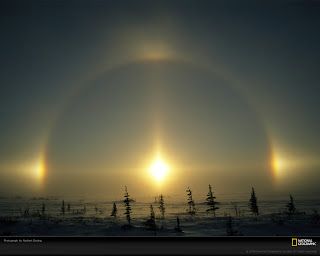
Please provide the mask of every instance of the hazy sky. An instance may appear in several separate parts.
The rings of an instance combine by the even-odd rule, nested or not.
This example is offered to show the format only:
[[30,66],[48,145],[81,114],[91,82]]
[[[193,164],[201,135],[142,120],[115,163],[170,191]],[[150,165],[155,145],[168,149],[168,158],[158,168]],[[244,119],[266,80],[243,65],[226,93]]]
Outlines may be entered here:
[[[83,1],[0,1],[0,39],[0,194],[5,195],[61,195],[100,196],[110,199],[122,196],[124,185],[128,185],[130,194],[137,199],[151,198],[158,193],[183,198],[187,186],[191,187],[198,198],[205,195],[209,182],[220,197],[246,197],[253,185],[262,199],[277,195],[284,196],[291,192],[298,197],[309,196],[317,197],[320,192],[320,136],[320,99],[320,49],[320,1]],[[155,181],[148,168],[158,156],[170,169],[162,182]]]

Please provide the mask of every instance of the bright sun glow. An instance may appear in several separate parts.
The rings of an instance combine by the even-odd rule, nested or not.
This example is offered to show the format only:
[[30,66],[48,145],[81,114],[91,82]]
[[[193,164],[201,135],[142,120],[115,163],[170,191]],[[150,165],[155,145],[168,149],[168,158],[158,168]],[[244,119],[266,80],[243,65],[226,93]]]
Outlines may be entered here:
[[273,161],[273,166],[274,170],[278,172],[282,170],[284,166],[284,164],[283,160],[282,160],[279,158],[275,158]]
[[168,172],[169,168],[164,161],[162,161],[159,157],[158,159],[154,161],[152,165],[150,167],[150,172],[152,176],[153,176],[155,180],[159,182],[163,181]]
[[35,163],[35,164],[33,168],[34,174],[36,179],[40,181],[43,179],[45,171],[44,161],[41,159],[39,160]]

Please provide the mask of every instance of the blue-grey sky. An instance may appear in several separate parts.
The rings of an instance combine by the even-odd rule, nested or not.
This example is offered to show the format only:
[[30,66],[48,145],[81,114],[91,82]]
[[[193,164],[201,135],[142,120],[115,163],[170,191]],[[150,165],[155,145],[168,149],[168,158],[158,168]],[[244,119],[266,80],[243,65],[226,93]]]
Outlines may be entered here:
[[[109,198],[118,197],[122,192],[123,185],[127,184],[138,198],[152,196],[159,192],[182,196],[187,185],[193,188],[196,196],[205,193],[208,182],[222,195],[249,193],[252,185],[265,197],[292,193],[302,197],[319,193],[320,143],[318,133],[320,129],[319,101],[320,33],[320,1],[100,1],[1,1],[0,12],[1,39],[0,44],[0,192],[5,195],[21,194],[105,195]],[[158,185],[148,173],[148,167],[159,153],[169,168],[168,176]]]

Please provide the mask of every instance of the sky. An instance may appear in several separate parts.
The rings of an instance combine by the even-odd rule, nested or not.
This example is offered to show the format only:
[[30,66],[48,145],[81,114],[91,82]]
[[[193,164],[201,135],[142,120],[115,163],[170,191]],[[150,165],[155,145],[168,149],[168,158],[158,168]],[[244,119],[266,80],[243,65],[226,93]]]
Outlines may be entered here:
[[[0,39],[0,196],[24,195],[29,196],[88,196],[105,198],[109,200],[121,198],[125,184],[134,198],[147,200],[161,193],[173,199],[184,199],[186,187],[190,186],[196,198],[205,198],[209,182],[219,198],[247,198],[253,185],[260,199],[287,197],[290,192],[298,198],[317,197],[320,191],[320,142],[318,133],[320,129],[319,101],[320,85],[319,69],[320,65],[320,1],[314,1],[136,1],[84,1],[18,1],[0,1]],[[167,167],[162,180],[157,179],[150,169],[157,160]]]

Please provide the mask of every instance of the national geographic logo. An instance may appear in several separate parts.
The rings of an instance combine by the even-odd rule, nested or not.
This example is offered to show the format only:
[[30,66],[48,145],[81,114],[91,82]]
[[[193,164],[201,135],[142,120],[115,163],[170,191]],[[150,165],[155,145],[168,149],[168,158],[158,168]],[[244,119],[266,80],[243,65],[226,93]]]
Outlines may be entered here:
[[316,246],[316,242],[311,239],[306,239],[292,238],[292,247],[303,246]]

